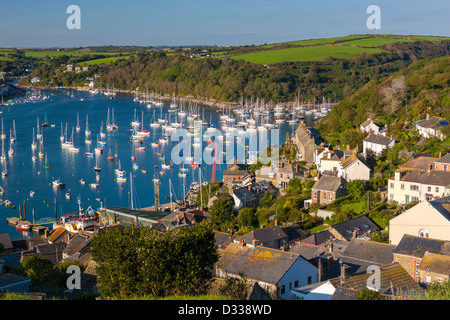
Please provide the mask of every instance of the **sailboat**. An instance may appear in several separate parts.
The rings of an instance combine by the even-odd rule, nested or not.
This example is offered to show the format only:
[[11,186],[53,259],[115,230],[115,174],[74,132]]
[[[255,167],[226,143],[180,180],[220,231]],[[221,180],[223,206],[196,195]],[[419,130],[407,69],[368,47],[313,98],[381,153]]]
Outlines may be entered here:
[[2,161],[5,161],[6,160],[6,156],[4,150],[4,140],[2,140],[2,153],[0,157],[1,162]]
[[35,138],[35,133],[34,128],[33,126],[33,131],[32,142],[31,146],[32,150],[35,150],[37,148],[37,144]]
[[98,134],[97,136],[97,147],[94,149],[95,153],[101,153],[99,154],[103,153],[103,149],[102,148],[101,149],[99,145]]
[[86,127],[85,131],[86,139],[86,141],[89,136],[90,138],[91,131],[89,130],[88,121],[88,113],[86,116]]
[[136,133],[137,135],[144,136],[149,136],[150,134],[150,132],[144,129],[144,124],[143,115],[143,111],[142,113],[141,126],[141,130]]
[[4,134],[3,119],[2,117],[2,126],[0,138],[2,139],[6,139],[6,134]]
[[117,130],[119,125],[115,124],[114,113],[114,108],[112,108],[112,115],[110,120],[109,115],[109,109],[108,107],[107,120],[107,124],[106,126],[108,131]]
[[42,127],[47,127],[48,125],[46,114],[45,112],[44,122],[42,123]]
[[121,169],[121,164],[119,159],[118,164],[118,168],[114,171],[117,177],[123,177],[126,173],[126,171]]
[[98,163],[98,156],[95,157],[96,160],[96,164],[93,169],[94,171],[99,172],[101,171],[101,169]]
[[16,132],[15,123],[15,119],[13,119],[13,124],[12,135],[10,131],[10,142],[12,143],[16,142]]
[[136,115],[136,109],[135,107],[134,114],[134,119],[131,123],[132,126],[139,126],[140,124],[140,123],[137,118]]
[[77,112],[77,123],[76,130],[78,133],[81,129],[79,122],[79,112]]
[[[14,150],[12,148],[12,144],[10,141],[10,144],[8,152],[9,156],[15,155],[14,154]],[[11,135],[11,128],[10,130],[10,137]]]

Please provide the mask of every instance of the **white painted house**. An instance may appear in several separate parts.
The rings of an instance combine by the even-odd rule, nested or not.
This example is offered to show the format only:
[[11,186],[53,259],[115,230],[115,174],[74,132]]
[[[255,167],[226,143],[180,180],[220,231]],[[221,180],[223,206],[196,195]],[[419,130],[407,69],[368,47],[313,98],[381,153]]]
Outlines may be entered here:
[[381,154],[384,149],[391,148],[395,145],[395,140],[391,137],[387,137],[380,135],[369,134],[363,141],[363,154],[365,157],[369,149],[370,150],[374,151],[375,155],[378,156]]
[[260,246],[251,247],[241,244],[231,243],[224,249],[219,251],[219,260],[216,264],[215,269],[215,276],[221,278],[230,277],[239,278],[244,277],[251,283],[257,282],[259,286],[263,289],[274,299],[279,299],[292,300],[292,288],[301,287],[318,282],[318,268],[298,254]]

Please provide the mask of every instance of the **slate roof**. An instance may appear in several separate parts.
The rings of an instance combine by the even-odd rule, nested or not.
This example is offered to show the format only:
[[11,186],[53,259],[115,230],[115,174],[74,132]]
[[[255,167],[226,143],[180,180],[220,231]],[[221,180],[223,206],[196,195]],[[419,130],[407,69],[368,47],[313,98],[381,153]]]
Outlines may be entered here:
[[369,233],[375,231],[380,230],[380,228],[374,223],[365,215],[360,216],[331,226],[334,231],[338,233],[348,241],[353,237],[353,231],[357,231],[356,232],[357,237],[362,236],[367,232]]
[[24,276],[11,273],[8,273],[0,275],[0,288],[18,283],[25,281],[30,281],[31,283],[31,279],[27,277]]
[[426,253],[423,258],[419,265],[418,269],[438,274],[450,276],[450,256],[446,255],[431,253]]
[[345,180],[345,179],[338,177],[327,175],[322,175],[312,188],[313,189],[329,191],[336,192]]
[[244,274],[245,277],[259,281],[263,281],[272,284],[277,284],[284,275],[298,259],[304,259],[296,254],[274,249],[262,247],[258,247],[250,248],[246,246],[243,247],[234,243],[229,245],[226,249],[220,251],[220,257],[217,266],[226,272],[236,275]]
[[323,230],[323,231],[313,234],[306,238],[300,241],[303,243],[304,243],[315,245],[322,245],[327,242],[328,242],[335,237],[333,235],[329,230]]
[[358,161],[359,161],[365,166],[368,168],[370,168],[365,159],[360,155],[352,154],[351,156],[345,159],[342,163],[342,167],[345,169],[354,163]]
[[277,226],[267,227],[254,230],[247,233],[240,237],[236,238],[237,241],[242,239],[245,243],[252,244],[253,239],[259,240],[261,244],[268,243],[279,240],[283,239],[288,240],[288,236],[282,229]]
[[377,135],[369,134],[363,141],[369,142],[381,145],[386,145],[386,146],[391,143],[394,139],[380,135]]
[[434,162],[436,162],[437,158],[424,156],[421,156],[414,159],[412,159],[407,162],[406,163],[399,166],[399,169],[408,170],[421,170],[426,171],[429,169],[430,165],[433,166]]
[[393,253],[411,256],[419,258],[423,258],[426,252],[446,255],[450,255],[450,241],[441,240],[428,238],[409,235],[405,234],[397,246]]
[[86,237],[80,235],[76,235],[67,245],[65,249],[64,247],[63,253],[66,255],[71,256],[76,253],[78,252],[83,253],[87,253],[85,252],[89,251],[90,245],[90,240]]
[[220,248],[224,248],[228,246],[232,241],[233,240],[233,236],[228,233],[226,233],[214,230],[215,241],[215,245]]
[[396,247],[397,246],[388,244],[353,238],[351,238],[345,250],[342,254],[342,257],[346,257],[364,261],[369,262],[372,264],[380,265],[384,265],[389,264],[393,262],[393,252]]
[[435,161],[437,163],[443,163],[447,164],[450,163],[450,153],[447,153],[446,155],[442,157]]
[[440,214],[448,220],[450,221],[450,196],[448,197],[447,197],[435,200],[429,202]]
[[8,233],[1,233],[0,236],[0,242],[3,246],[4,250],[12,250],[14,247],[12,242]]
[[[382,293],[391,293],[391,284],[395,291],[398,290],[413,290],[418,291],[422,290],[418,283],[414,281],[414,280],[399,263],[391,263],[391,264],[380,266],[380,282],[381,289],[377,292]],[[373,274],[364,272],[360,274],[351,276],[341,281],[340,277],[334,278],[329,280],[336,288],[340,287],[346,289],[353,289],[358,292],[365,288],[367,284],[367,279]]]
[[419,125],[420,127],[427,128],[431,128],[435,129],[440,127],[443,126],[448,125],[448,122],[446,121],[442,118],[435,116],[433,116],[433,117],[416,122],[416,125]]
[[409,171],[403,174],[400,180],[401,181],[430,185],[439,186],[445,186],[445,187],[450,185],[450,171],[439,171],[433,170],[429,172],[425,171]]

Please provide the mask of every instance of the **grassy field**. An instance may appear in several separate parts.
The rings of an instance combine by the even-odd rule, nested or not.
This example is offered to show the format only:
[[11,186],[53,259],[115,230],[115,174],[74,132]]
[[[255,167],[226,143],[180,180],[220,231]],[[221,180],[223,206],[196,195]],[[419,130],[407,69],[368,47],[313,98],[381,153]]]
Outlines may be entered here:
[[327,57],[331,57],[349,59],[355,56],[359,56],[362,52],[371,53],[378,53],[382,51],[381,49],[369,48],[361,48],[349,46],[333,45],[320,45],[322,46],[302,47],[274,50],[270,50],[245,54],[233,56],[230,57],[237,60],[242,59],[249,62],[260,64],[277,63],[291,61],[324,61]]
[[[369,53],[378,53],[382,51],[379,47],[389,43],[402,42],[410,42],[420,40],[424,40],[437,41],[441,39],[450,39],[449,37],[427,36],[412,36],[390,35],[350,35],[350,36],[330,38],[313,39],[271,44],[261,47],[266,50],[261,51],[231,56],[230,57],[234,59],[242,59],[249,62],[260,64],[271,64],[292,61],[323,61],[328,57],[341,58],[348,59],[359,55],[364,52]],[[297,46],[295,47],[276,49],[270,50],[271,48],[281,45]]]
[[127,59],[131,57],[133,55],[128,55],[126,56],[112,57],[96,59],[91,60],[83,62],[78,63],[78,65],[83,65],[85,64],[89,66],[91,65],[104,64],[109,64],[116,61],[120,59]]

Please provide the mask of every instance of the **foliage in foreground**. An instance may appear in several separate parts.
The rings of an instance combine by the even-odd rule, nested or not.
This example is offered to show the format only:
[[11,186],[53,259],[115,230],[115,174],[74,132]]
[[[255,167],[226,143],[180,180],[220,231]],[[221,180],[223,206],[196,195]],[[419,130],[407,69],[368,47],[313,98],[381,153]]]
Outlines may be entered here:
[[218,259],[213,232],[210,226],[205,223],[188,228],[177,228],[161,233],[146,227],[137,228],[130,226],[125,228],[121,226],[114,226],[104,230],[92,240],[92,257],[98,264],[97,270],[100,294],[105,297],[123,298],[137,296],[149,296],[160,297],[186,295],[197,295],[204,294],[212,277],[212,270],[215,263]]

